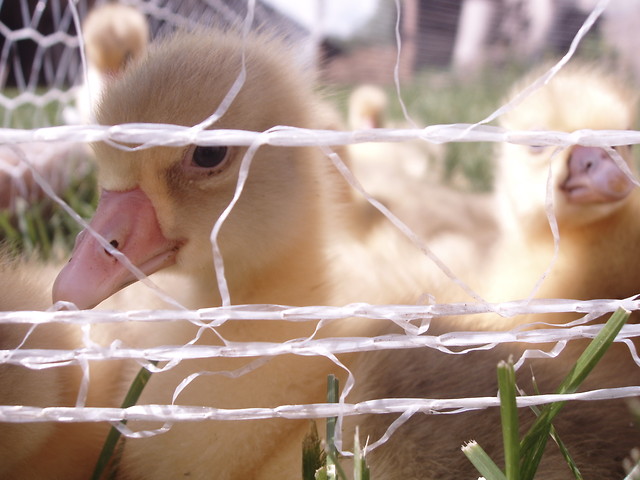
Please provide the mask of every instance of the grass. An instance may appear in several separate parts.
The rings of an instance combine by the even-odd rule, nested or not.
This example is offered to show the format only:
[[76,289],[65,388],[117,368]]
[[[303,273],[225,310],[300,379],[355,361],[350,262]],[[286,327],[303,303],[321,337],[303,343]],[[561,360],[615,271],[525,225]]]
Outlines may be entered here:
[[[30,203],[18,197],[13,208],[0,211],[0,242],[7,246],[8,250],[18,254],[25,254],[32,257],[38,256],[44,259],[60,259],[65,257],[73,246],[75,238],[81,229],[74,220],[70,218],[62,208],[47,198]],[[10,128],[26,129],[50,126],[59,124],[61,112],[64,106],[60,101],[52,100],[41,106],[23,104],[12,110],[0,109],[3,127]],[[59,196],[84,218],[90,218],[95,210],[98,199],[98,192],[94,170],[89,167],[87,175],[73,177],[69,185]],[[10,88],[2,92],[3,96],[10,99],[16,98],[19,94],[18,89]],[[33,95],[38,96],[44,95],[46,90],[39,87]]]
[[[7,128],[28,129],[56,125],[60,124],[61,113],[65,104],[58,100],[52,98],[48,101],[43,100],[41,105],[30,104],[27,99],[22,100],[19,105],[12,109],[2,111],[2,127]],[[14,87],[3,90],[2,95],[7,99],[15,100],[20,94],[20,91]],[[44,99],[48,90],[42,87],[38,87],[33,94],[34,98]]]
[[[112,426],[107,436],[90,480],[100,480],[103,476],[105,472],[108,472],[108,478],[116,475],[117,469],[117,459],[116,451],[121,435],[120,430]],[[120,408],[124,409],[136,405],[142,393],[152,374],[149,369],[142,367],[132,382]],[[124,420],[119,423],[125,426],[128,421]],[[158,362],[152,361],[151,363],[155,366]]]
[[[553,420],[564,406],[566,402],[555,402],[533,410],[538,418],[521,439],[518,409],[516,400],[518,391],[513,363],[510,359],[498,363],[497,368],[505,466],[503,471],[474,440],[462,446],[462,451],[486,480],[533,480],[545,450],[549,438],[554,439],[566,460],[568,469],[576,480],[583,480],[581,475],[569,452],[554,429]],[[348,477],[340,465],[340,460],[334,444],[336,418],[328,418],[326,443],[324,449],[318,434],[315,422],[311,422],[310,431],[303,441],[303,465],[302,480],[368,480],[372,477],[360,446],[357,429],[354,440],[354,468],[352,477]],[[601,331],[589,344],[556,390],[557,394],[575,393],[606,352],[630,316],[630,312],[619,308],[609,319]],[[328,402],[333,403],[338,401],[338,380],[331,374],[328,379]]]
[[[302,445],[302,480],[370,480],[370,474],[368,466],[364,457],[364,451],[360,446],[358,430],[356,428],[354,443],[353,476],[348,477],[340,462],[340,458],[335,443],[337,417],[326,418],[326,444],[324,448],[318,434],[315,422],[311,421],[310,431],[304,439]],[[327,403],[335,403],[339,402],[339,381],[334,375],[329,375],[327,382]]]
[[[497,71],[486,71],[480,74],[471,81],[460,79],[446,72],[434,70],[420,72],[411,82],[401,82],[401,98],[405,105],[411,119],[420,127],[442,124],[475,123],[485,118],[496,109],[515,80],[524,73],[525,68],[514,65]],[[493,160],[494,145],[486,142],[452,142],[444,145],[444,154],[436,167],[440,174],[442,183],[459,189],[478,192],[487,192],[493,188]],[[410,124],[404,116],[395,86],[386,86],[385,90],[389,99],[388,121],[393,125],[409,128]],[[334,98],[345,112],[349,93],[354,86],[345,86],[341,88],[334,88]]]
[[[498,366],[498,381],[500,393],[503,442],[505,457],[505,474],[500,470],[477,444],[467,445],[462,450],[487,480],[533,480],[544,452],[548,439],[552,436],[558,437],[553,428],[552,421],[564,406],[566,402],[556,402],[546,405],[538,411],[536,420],[524,437],[519,439],[519,427],[516,403],[516,394],[515,373],[511,362],[501,362]],[[590,343],[558,388],[556,393],[560,394],[575,393],[605,353],[630,316],[630,312],[619,309],[610,318],[603,329]],[[576,479],[582,478],[562,442],[558,441],[571,471]]]
[[[59,205],[47,198],[30,204],[22,199],[17,198],[13,211],[9,210],[0,211],[0,239],[14,254],[25,254],[29,256],[38,256],[44,259],[60,259],[66,257],[73,246],[75,239],[81,228]],[[84,218],[90,218],[94,213],[98,199],[98,191],[93,171],[89,175],[73,179],[70,184],[60,196],[66,202],[80,215]]]
[[[483,119],[493,112],[514,80],[521,75],[522,69],[514,68],[501,70],[499,75],[494,72],[484,72],[472,81],[465,81],[447,74],[436,72],[423,72],[410,84],[402,85],[402,97],[409,113],[421,127],[440,124],[475,123]],[[493,165],[492,161],[494,145],[487,143],[470,142],[446,144],[442,167],[442,182],[473,191],[490,191],[493,185]],[[402,112],[398,102],[393,102],[391,112],[392,118],[402,118]],[[390,94],[396,99],[395,90]]]

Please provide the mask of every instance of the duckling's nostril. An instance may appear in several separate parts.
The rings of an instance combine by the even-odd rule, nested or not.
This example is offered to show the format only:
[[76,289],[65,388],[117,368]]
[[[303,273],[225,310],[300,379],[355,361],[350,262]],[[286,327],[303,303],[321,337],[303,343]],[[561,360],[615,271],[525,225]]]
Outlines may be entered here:
[[[114,239],[115,240],[111,240],[109,243],[113,248],[118,249],[119,245],[119,243],[118,241]],[[105,254],[109,256],[113,256],[112,255],[107,249],[104,249]]]

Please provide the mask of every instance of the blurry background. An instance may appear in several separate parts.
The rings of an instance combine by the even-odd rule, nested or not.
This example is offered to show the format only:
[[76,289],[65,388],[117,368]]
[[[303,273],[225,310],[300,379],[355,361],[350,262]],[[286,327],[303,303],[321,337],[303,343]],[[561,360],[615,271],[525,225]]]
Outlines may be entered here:
[[[348,95],[360,84],[376,84],[385,90],[389,99],[384,126],[399,127],[478,122],[496,109],[515,79],[539,64],[559,59],[567,50],[573,38],[597,2],[591,0],[260,0],[255,4],[254,28],[266,25],[283,33],[293,44],[301,62],[317,66],[329,97],[346,118]],[[0,0],[0,91],[1,127],[29,129],[65,123],[65,109],[73,105],[83,74],[73,4],[81,22],[92,8],[107,2],[96,0],[38,0]],[[640,0],[612,0],[578,49],[577,55],[628,76],[635,83],[640,77]],[[46,243],[45,251],[68,248],[79,227],[48,200],[24,201],[11,197],[9,208],[0,214],[0,236],[21,248]],[[230,24],[242,21],[247,14],[248,0],[121,0],[142,12],[149,22],[152,40],[176,29],[195,25]],[[451,143],[430,150],[430,179],[462,191],[487,192],[492,187],[491,144]],[[69,181],[62,196],[85,217],[90,215],[97,198],[91,171]],[[393,81],[398,55],[396,25],[401,43],[398,71],[402,99],[406,104],[410,120],[403,115]]]

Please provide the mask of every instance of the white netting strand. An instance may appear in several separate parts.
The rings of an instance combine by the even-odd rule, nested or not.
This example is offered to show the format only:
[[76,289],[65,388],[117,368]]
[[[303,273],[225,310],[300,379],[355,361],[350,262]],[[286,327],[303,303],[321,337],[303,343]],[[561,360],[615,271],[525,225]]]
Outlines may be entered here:
[[[218,230],[242,193],[243,183],[239,180],[235,198],[211,234],[223,307],[187,310],[176,300],[171,300],[178,310],[82,311],[61,302],[48,311],[13,311],[0,313],[0,325],[29,326],[25,341],[46,324],[82,325],[83,344],[80,348],[60,349],[32,348],[20,344],[17,348],[0,349],[0,364],[43,370],[79,364],[83,376],[76,407],[0,405],[0,423],[157,421],[170,423],[220,420],[293,419],[392,413],[405,414],[379,441],[383,441],[404,421],[414,413],[451,414],[500,406],[498,397],[430,399],[385,398],[350,404],[344,397],[357,379],[335,356],[348,353],[409,349],[431,349],[455,356],[516,343],[524,346],[514,361],[518,369],[528,358],[555,358],[574,340],[595,338],[604,325],[590,323],[621,308],[630,312],[640,311],[640,301],[635,296],[623,299],[531,299],[499,303],[486,302],[442,263],[441,269],[472,296],[475,302],[414,305],[375,305],[360,302],[342,306],[235,305],[224,281],[223,263],[216,242]],[[504,105],[478,123],[433,124],[419,129],[401,102],[405,118],[415,128],[381,128],[344,131],[302,129],[284,125],[261,132],[207,128],[225,113],[244,84],[244,67],[219,108],[202,123],[192,127],[156,124],[95,125],[59,125],[65,106],[75,100],[77,87],[70,87],[87,70],[81,62],[72,14],[85,17],[89,6],[83,2],[52,1],[47,5],[54,10],[54,32],[46,35],[38,30],[45,2],[30,13],[26,2],[20,2],[20,29],[0,20],[0,34],[4,39],[0,67],[0,80],[4,86],[0,101],[5,116],[0,133],[0,145],[6,145],[29,169],[48,197],[64,203],[33,166],[25,150],[32,142],[87,144],[101,141],[125,150],[138,151],[154,147],[211,146],[250,146],[241,172],[247,176],[253,153],[265,146],[294,147],[318,147],[357,190],[361,187],[331,147],[369,143],[399,143],[417,140],[428,145],[476,142],[569,148],[577,145],[604,148],[631,175],[624,161],[612,147],[640,144],[640,130],[519,131],[486,124],[516,105]],[[185,377],[175,388],[173,403],[194,378],[207,375],[239,376],[283,355],[326,357],[350,375],[339,404],[320,403],[259,408],[220,408],[197,406],[143,404],[125,408],[84,408],[90,376],[89,363],[130,359],[156,373],[171,370],[188,360],[254,358],[258,360],[235,370],[197,372]],[[194,337],[177,345],[132,348],[121,339],[104,346],[92,341],[93,329],[102,325],[134,323],[184,323],[194,326]],[[236,342],[223,337],[216,329],[228,323],[245,321],[266,322],[316,323],[312,335],[280,342]],[[473,316],[492,313],[506,319],[521,315],[538,315],[533,322],[497,331],[456,331],[430,335],[430,327],[451,317]],[[130,1],[151,19],[153,32],[208,21],[200,12],[186,17],[182,2]],[[640,397],[640,386],[590,390],[572,394],[518,396],[519,408],[559,401],[590,401]],[[354,318],[386,321],[403,329],[403,333],[362,337],[321,337],[324,326]],[[272,11],[259,2],[203,2],[204,12],[221,11],[228,24],[244,21],[246,29],[270,16]],[[595,21],[605,12],[609,1],[600,1],[592,8],[572,42],[568,53],[522,93],[523,99],[545,85],[569,61]],[[365,198],[436,263],[440,261],[409,227],[364,192]],[[615,340],[627,348],[629,357],[640,369],[640,360],[633,341],[640,336],[640,324],[625,325]],[[37,43],[30,76],[21,70],[19,42]],[[574,313],[577,320],[545,325],[545,314]],[[142,272],[130,265],[134,275],[169,300]],[[222,345],[195,343],[204,335],[213,332]],[[394,77],[399,98],[402,94],[399,52]],[[22,121],[21,108],[35,108],[31,125]],[[102,236],[99,243],[114,256],[124,256]],[[65,209],[85,228],[88,224],[66,204]],[[400,15],[394,32],[400,46]],[[151,433],[134,433],[120,426],[125,434],[143,436]],[[294,39],[302,35],[297,28],[289,32]],[[55,113],[45,111],[54,104]],[[168,362],[159,368],[156,362]]]

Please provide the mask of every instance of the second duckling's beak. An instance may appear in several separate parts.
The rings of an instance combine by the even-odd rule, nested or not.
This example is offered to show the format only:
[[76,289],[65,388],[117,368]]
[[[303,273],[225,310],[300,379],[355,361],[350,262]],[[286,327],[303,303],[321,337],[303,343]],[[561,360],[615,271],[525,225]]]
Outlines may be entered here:
[[167,239],[164,235],[157,219],[156,212],[150,199],[139,187],[132,190],[120,192],[103,190],[96,212],[87,229],[79,234],[71,258],[56,278],[53,288],[53,301],[67,301],[72,302],[81,309],[92,308],[121,289],[139,279],[129,266],[129,262],[140,270],[143,274],[148,275],[175,263],[177,253],[181,243]]
[[602,203],[613,202],[624,199],[632,190],[635,186],[630,178],[618,166],[614,160],[603,148],[578,146],[572,148],[568,162],[568,175],[561,187],[570,203]]

